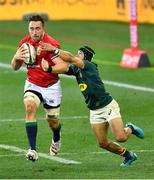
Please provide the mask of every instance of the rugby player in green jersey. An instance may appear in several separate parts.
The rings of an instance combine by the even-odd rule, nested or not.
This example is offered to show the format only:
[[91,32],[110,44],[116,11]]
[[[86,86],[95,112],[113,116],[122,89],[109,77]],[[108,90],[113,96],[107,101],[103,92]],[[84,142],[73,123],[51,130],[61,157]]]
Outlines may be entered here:
[[[104,84],[101,79],[99,75],[98,69],[96,64],[92,62],[93,57],[95,54],[94,50],[87,46],[82,46],[78,51],[77,55],[73,56],[70,52],[65,51],[52,47],[51,50],[58,56],[62,59],[67,62],[71,62],[70,68],[66,70],[68,75],[75,75],[76,79],[82,93],[85,98],[85,102],[90,111],[90,123],[93,131],[96,137],[100,147],[106,150],[124,157],[124,160],[120,166],[122,167],[126,167],[130,165],[137,159],[137,155],[133,152],[128,150],[117,143],[118,142],[125,142],[130,136],[132,134],[142,139],[144,138],[144,132],[142,129],[131,123],[126,124],[125,128],[121,117],[119,105],[113,98],[105,89]],[[64,68],[61,70],[60,66],[52,66],[51,68],[46,60],[42,60],[42,67],[44,71],[55,73],[63,73]],[[110,127],[113,134],[117,142],[112,141],[108,137],[108,133]]]

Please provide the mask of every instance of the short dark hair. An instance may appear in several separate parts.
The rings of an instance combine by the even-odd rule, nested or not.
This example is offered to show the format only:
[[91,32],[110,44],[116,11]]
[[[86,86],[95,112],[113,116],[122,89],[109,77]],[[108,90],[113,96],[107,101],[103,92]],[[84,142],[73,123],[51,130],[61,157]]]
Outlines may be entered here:
[[81,46],[79,50],[83,52],[84,54],[84,60],[86,60],[91,61],[94,55],[95,55],[95,51],[91,48],[87,46],[83,46],[82,48]]
[[41,22],[43,25],[44,27],[44,19],[38,14],[30,16],[28,21],[30,22],[33,21],[41,21]]

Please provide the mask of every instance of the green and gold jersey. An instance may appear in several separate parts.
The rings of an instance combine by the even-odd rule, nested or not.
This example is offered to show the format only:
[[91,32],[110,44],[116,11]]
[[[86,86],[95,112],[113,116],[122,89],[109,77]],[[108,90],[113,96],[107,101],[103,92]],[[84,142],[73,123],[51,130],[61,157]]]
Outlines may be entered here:
[[81,91],[85,98],[85,101],[89,109],[94,110],[104,107],[111,102],[113,98],[110,95],[105,89],[104,84],[101,79],[98,72],[97,65],[94,63],[87,60],[84,60],[84,68],[82,69],[79,68],[74,65],[72,65],[70,66],[68,74],[73,75],[75,76],[78,83]]

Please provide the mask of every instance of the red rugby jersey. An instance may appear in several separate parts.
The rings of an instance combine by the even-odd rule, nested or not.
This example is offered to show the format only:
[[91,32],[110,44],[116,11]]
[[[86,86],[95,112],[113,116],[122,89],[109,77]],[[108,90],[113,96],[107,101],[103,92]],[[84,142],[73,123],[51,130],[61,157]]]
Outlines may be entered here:
[[[41,51],[41,53],[40,54],[36,56],[36,60],[35,64],[27,66],[27,75],[28,81],[39,86],[44,87],[48,87],[48,86],[57,82],[59,78],[57,74],[48,73],[42,70],[41,66],[41,62],[42,58],[43,58],[48,61],[50,66],[53,66],[54,64],[55,63],[51,61],[51,59],[54,55],[54,53],[46,51]],[[58,48],[60,48],[60,46],[58,42],[46,33],[45,33],[42,39],[41,40],[42,42],[49,43]],[[25,37],[20,41],[19,46],[20,47],[23,43],[27,42],[31,44],[35,47],[36,50],[36,52],[39,46],[39,42],[35,42],[29,35]]]

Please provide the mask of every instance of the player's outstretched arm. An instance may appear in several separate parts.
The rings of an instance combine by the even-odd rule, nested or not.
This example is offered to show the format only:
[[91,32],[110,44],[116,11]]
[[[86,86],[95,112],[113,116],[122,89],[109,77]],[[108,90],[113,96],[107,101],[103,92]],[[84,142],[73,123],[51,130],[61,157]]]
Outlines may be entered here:
[[23,47],[20,47],[17,51],[12,59],[11,64],[11,65],[13,69],[13,70],[17,71],[16,70],[20,69],[20,68],[24,62],[25,58],[25,54],[27,53],[27,49],[26,51]]
[[43,43],[42,44],[42,48],[47,49],[50,51],[54,52],[57,56],[58,54],[60,58],[67,62],[69,62],[80,68],[83,68],[84,66],[84,61],[83,63],[82,59],[80,59],[77,57],[73,56],[70,52],[59,49],[54,46],[50,44],[50,45]]
[[68,66],[67,62],[64,61],[58,57],[56,59],[56,64],[53,66],[49,66],[49,64],[47,60],[43,59],[42,58],[41,65],[43,70],[50,73],[62,74],[67,72],[69,70],[69,66]]
[[83,60],[77,57],[73,56],[70,52],[61,50],[59,52],[59,57],[61,57],[64,61],[69,62],[80,68],[83,68],[84,67],[84,63]]
[[48,51],[52,51],[53,52],[57,55],[59,55],[60,58],[67,62],[69,62],[80,68],[83,68],[84,66],[84,61],[83,63],[82,59],[79,58],[72,55],[70,52],[59,49],[54,46],[50,44],[50,45],[43,43],[42,44],[42,49],[48,49]]

